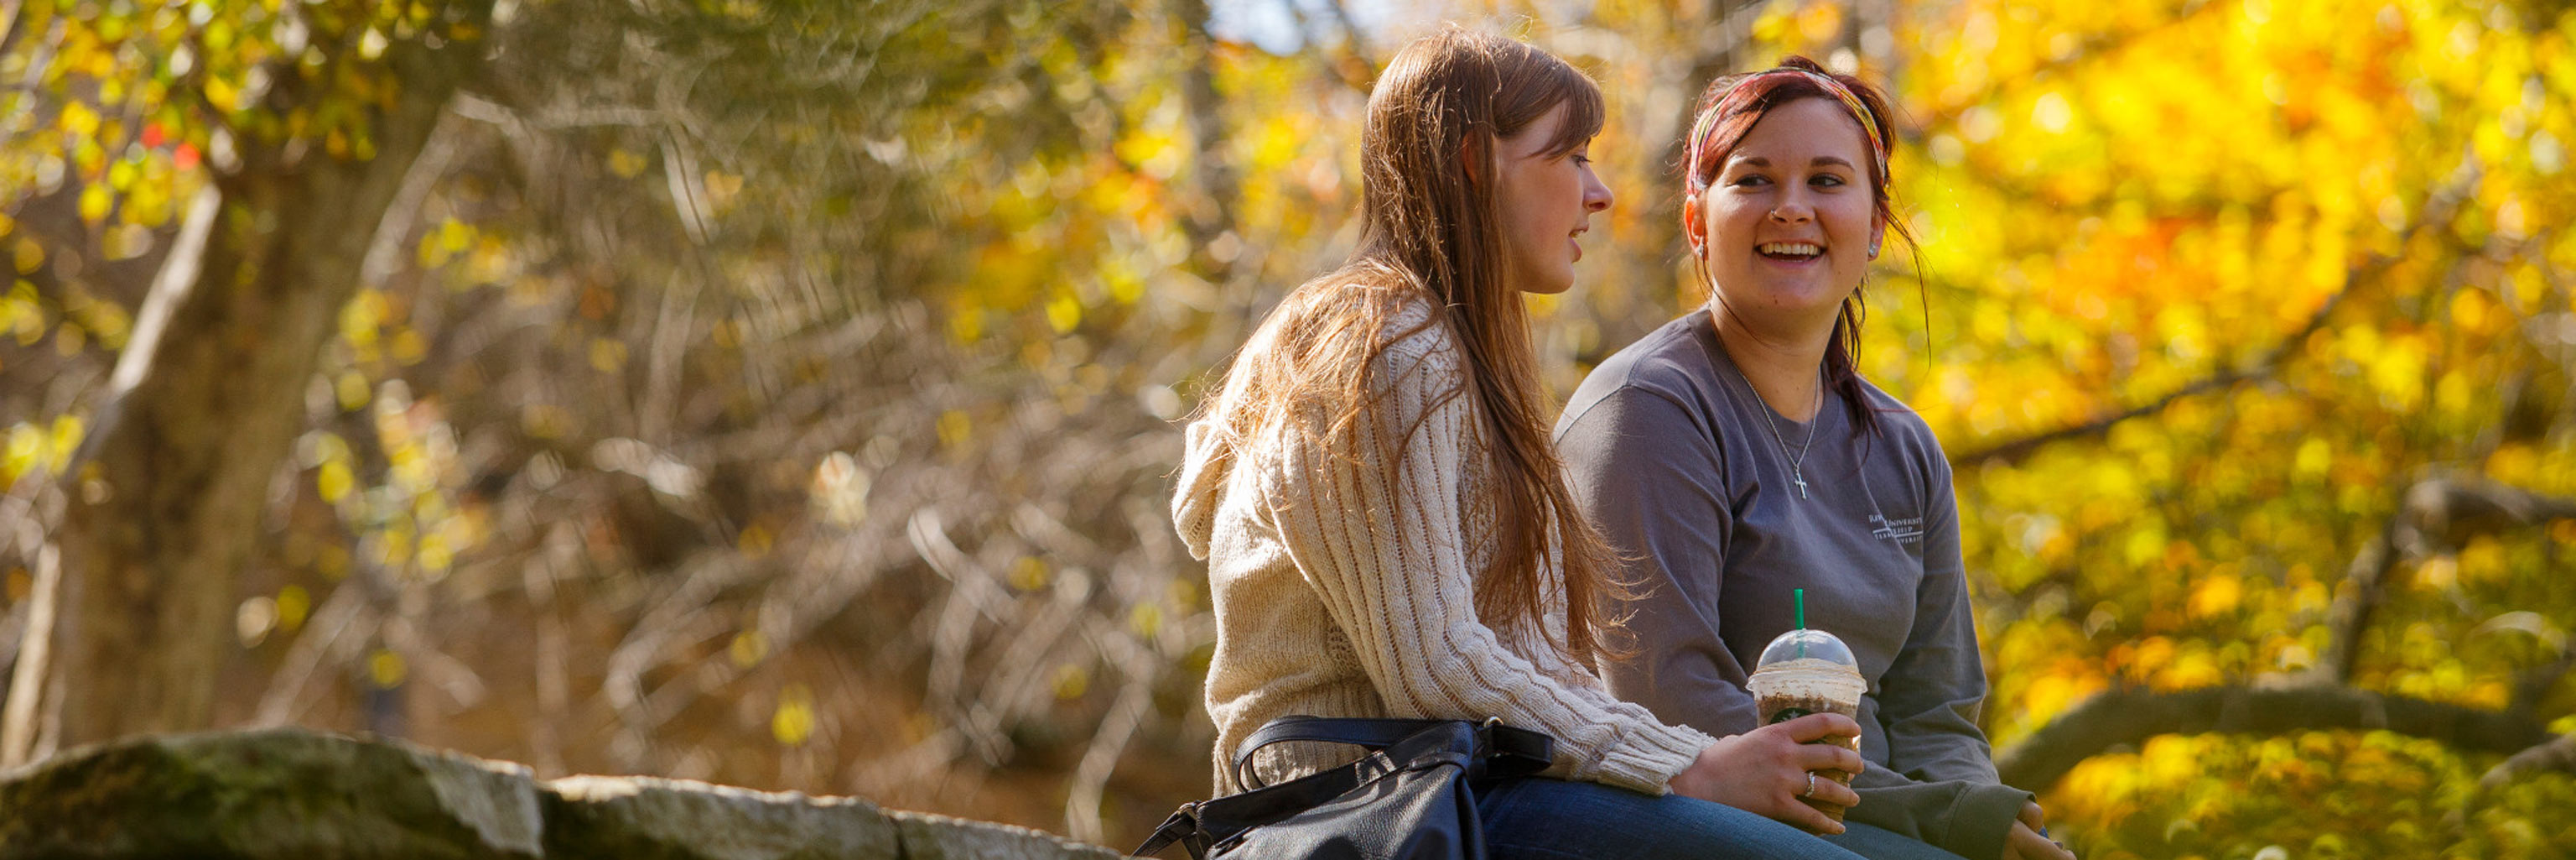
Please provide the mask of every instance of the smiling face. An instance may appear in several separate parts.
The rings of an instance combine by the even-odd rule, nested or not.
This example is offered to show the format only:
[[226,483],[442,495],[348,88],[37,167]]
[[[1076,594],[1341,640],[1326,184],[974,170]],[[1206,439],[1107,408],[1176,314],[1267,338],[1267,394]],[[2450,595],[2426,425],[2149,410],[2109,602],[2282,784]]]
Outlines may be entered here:
[[1700,256],[1728,313],[1751,320],[1798,324],[1831,323],[1840,304],[1859,285],[1879,243],[1884,224],[1876,217],[1869,142],[1850,110],[1827,98],[1803,98],[1772,108],[1755,123],[1721,165],[1715,179],[1691,205],[1686,222],[1695,254]]
[[1497,140],[1495,164],[1495,202],[1502,234],[1502,266],[1507,286],[1522,292],[1554,294],[1568,290],[1573,282],[1572,264],[1582,256],[1577,238],[1588,229],[1589,214],[1607,209],[1612,196],[1590,168],[1587,144],[1562,153],[1546,152],[1568,112],[1561,104],[1511,136]]

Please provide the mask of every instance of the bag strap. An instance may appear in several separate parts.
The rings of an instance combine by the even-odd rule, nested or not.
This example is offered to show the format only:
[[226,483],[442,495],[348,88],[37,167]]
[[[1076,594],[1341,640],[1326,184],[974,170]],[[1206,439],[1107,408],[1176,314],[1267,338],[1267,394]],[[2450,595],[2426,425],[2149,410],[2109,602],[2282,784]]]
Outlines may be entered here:
[[1146,841],[1129,855],[1140,857],[1150,857],[1176,841],[1182,842],[1193,858],[1204,858],[1209,843],[1197,817],[1198,803],[1192,802],[1181,806],[1149,835]]
[[[1247,783],[1245,792],[1207,801],[1184,804],[1152,832],[1133,854],[1147,857],[1178,842],[1197,860],[1204,860],[1212,847],[1248,828],[1275,822],[1343,795],[1383,773],[1441,760],[1465,766],[1467,776],[1518,776],[1542,772],[1551,762],[1553,739],[1545,733],[1502,725],[1497,717],[1478,723],[1461,720],[1288,716],[1271,721],[1248,738],[1235,764],[1239,782]],[[1357,761],[1275,786],[1251,786],[1242,776],[1256,752],[1263,747],[1292,740],[1352,744],[1371,752]]]
[[[1260,787],[1250,766],[1257,752],[1273,744],[1296,741],[1341,743],[1360,746],[1373,752],[1383,750],[1433,727],[1461,721],[1434,719],[1366,718],[1328,718],[1294,714],[1270,721],[1245,740],[1232,766],[1237,784],[1249,788]],[[1553,738],[1542,732],[1503,725],[1498,718],[1490,718],[1476,725],[1473,759],[1483,764],[1488,774],[1507,776],[1525,775],[1543,770],[1551,763]]]

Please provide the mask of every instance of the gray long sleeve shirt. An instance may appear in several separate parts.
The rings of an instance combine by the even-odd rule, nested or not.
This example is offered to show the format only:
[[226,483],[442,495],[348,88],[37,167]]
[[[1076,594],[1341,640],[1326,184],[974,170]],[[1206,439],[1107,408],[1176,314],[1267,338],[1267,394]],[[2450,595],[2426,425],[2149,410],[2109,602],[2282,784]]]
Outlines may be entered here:
[[[2005,834],[2029,793],[1999,785],[1987,742],[1975,721],[1986,687],[1966,590],[1950,468],[1928,426],[1903,403],[1864,383],[1881,429],[1856,438],[1843,398],[1829,395],[1815,416],[1811,448],[1793,471],[1791,457],[1810,429],[1770,411],[1730,363],[1704,307],[1659,328],[1599,366],[1579,387],[1555,430],[1578,507],[1629,562],[1627,572],[1645,590],[1628,623],[1643,654],[1601,667],[1612,691],[1665,719],[1723,736],[1757,728],[1754,700],[1744,688],[1748,671],[1770,639],[1795,626],[1792,589],[1805,589],[1807,625],[1834,633],[1850,645],[1870,686],[1860,708],[1863,755],[1873,766],[1854,782],[1863,799],[1848,815],[1977,860],[2000,856]],[[1802,472],[1806,498],[1793,479]]]

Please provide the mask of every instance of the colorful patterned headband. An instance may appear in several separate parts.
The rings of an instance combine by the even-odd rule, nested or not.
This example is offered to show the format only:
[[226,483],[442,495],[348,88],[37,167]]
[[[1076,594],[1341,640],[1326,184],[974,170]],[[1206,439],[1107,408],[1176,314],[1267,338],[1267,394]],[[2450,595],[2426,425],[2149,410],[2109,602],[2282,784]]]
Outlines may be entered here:
[[1689,170],[1685,178],[1689,195],[1695,196],[1707,186],[1701,170],[1708,139],[1720,119],[1729,113],[1725,108],[1751,81],[1777,74],[1796,74],[1804,76],[1840,101],[1857,120],[1872,147],[1876,172],[1873,179],[1884,182],[1888,176],[1888,152],[1886,143],[1870,110],[1852,89],[1830,76],[1800,68],[1775,68],[1738,79],[1716,105],[1699,116],[1689,138]]

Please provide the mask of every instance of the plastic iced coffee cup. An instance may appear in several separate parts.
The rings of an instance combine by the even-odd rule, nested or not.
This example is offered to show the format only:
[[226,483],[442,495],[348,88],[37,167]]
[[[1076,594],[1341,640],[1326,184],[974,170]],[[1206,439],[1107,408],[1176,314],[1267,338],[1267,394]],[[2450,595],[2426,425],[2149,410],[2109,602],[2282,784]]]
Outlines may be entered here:
[[[1756,698],[1758,717],[1765,726],[1816,713],[1836,713],[1857,720],[1860,701],[1868,686],[1846,644],[1830,633],[1814,629],[1795,629],[1776,637],[1766,648],[1748,680],[1748,690]],[[1839,823],[1845,810],[1840,805],[1804,799]],[[1814,742],[1839,744],[1858,751],[1858,736],[1833,736]],[[1822,770],[1817,773],[1848,785],[1853,775],[1839,770]]]

